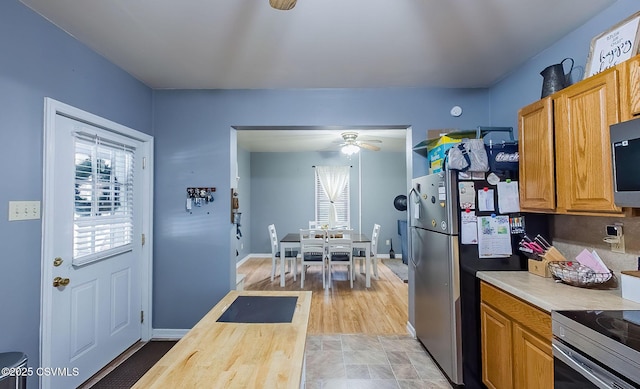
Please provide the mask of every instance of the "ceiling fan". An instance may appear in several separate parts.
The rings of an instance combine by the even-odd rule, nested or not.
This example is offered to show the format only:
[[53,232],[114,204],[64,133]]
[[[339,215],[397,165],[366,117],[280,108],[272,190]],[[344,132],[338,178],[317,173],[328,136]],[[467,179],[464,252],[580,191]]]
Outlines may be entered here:
[[344,142],[340,144],[341,148],[341,152],[345,154],[350,155],[357,153],[361,148],[374,151],[379,151],[380,147],[370,143],[381,143],[381,140],[367,140],[366,142],[357,140],[358,133],[354,131],[349,131],[341,133]]
[[272,8],[280,10],[289,10],[295,7],[297,0],[269,0],[269,2]]

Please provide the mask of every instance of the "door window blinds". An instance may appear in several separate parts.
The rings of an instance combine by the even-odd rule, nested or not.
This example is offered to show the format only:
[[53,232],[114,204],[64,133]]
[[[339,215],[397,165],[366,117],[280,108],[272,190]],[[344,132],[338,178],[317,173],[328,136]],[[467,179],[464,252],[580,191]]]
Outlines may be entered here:
[[91,134],[76,132],[75,137],[75,203],[73,241],[73,265],[82,265],[132,250],[133,226],[133,187],[135,147],[116,142]]
[[[315,220],[323,224],[329,224],[329,215],[330,201],[325,192],[322,186],[317,170],[314,169],[315,175]],[[335,202],[337,218],[336,225],[345,226],[350,226],[350,190],[349,179],[344,189]]]

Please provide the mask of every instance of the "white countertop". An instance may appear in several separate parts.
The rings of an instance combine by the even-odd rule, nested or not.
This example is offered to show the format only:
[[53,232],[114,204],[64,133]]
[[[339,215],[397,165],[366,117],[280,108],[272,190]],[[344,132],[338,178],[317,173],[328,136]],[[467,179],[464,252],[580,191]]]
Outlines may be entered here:
[[551,278],[546,278],[524,271],[481,271],[476,274],[478,278],[530,303],[548,312],[555,310],[640,310],[640,304],[622,298],[620,289],[608,290],[600,290],[576,287],[561,283],[557,283]]

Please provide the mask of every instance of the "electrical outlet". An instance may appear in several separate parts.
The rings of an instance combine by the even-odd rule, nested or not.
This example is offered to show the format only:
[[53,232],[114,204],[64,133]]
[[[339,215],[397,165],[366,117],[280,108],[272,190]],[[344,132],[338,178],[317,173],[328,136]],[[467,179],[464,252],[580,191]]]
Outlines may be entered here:
[[616,243],[611,243],[611,250],[612,252],[621,253],[625,254],[625,246],[624,235],[622,235],[619,237],[619,241]]
[[388,238],[386,241],[386,245],[389,246],[390,245],[390,241]]
[[40,201],[9,201],[9,216],[8,220],[10,221],[27,220],[40,219]]

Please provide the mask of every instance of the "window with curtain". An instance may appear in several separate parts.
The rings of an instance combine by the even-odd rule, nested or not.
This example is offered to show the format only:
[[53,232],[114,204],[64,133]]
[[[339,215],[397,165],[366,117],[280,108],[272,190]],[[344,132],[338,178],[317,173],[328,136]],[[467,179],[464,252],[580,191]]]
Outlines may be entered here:
[[80,265],[98,260],[127,251],[132,250],[133,226],[133,177],[135,148],[85,133],[76,133],[75,144],[75,203],[73,241],[73,265]]
[[[340,167],[324,167],[318,166],[315,170],[315,220],[323,224],[330,225],[330,208],[331,202],[323,187],[321,176],[323,173],[323,168],[333,169],[334,168],[342,168],[342,174],[346,174],[346,182],[344,188],[335,199],[334,203],[336,212],[336,223],[350,225],[350,201],[349,168],[348,166]],[[326,174],[326,169],[324,171]]]

